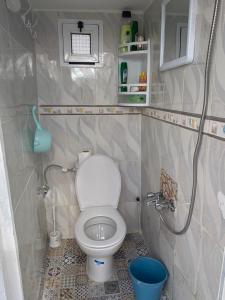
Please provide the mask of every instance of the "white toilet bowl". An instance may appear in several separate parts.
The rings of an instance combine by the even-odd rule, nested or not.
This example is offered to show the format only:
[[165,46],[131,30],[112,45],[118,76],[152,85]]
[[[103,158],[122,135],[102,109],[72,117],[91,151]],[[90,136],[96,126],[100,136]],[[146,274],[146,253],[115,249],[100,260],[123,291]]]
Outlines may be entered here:
[[126,235],[126,226],[124,221],[116,209],[109,207],[93,207],[81,212],[75,227],[75,233],[76,239],[80,247],[88,256],[87,265],[87,271],[90,279],[99,282],[103,282],[109,279],[112,274],[112,256],[120,247]]
[[101,155],[93,155],[84,162],[79,168],[76,177],[76,191],[81,213],[75,225],[75,237],[80,247],[87,255],[87,273],[90,279],[100,283],[106,281],[112,276],[112,256],[120,247],[126,235],[126,225],[122,217],[117,210],[121,188],[121,178],[120,173],[116,165],[109,157]]

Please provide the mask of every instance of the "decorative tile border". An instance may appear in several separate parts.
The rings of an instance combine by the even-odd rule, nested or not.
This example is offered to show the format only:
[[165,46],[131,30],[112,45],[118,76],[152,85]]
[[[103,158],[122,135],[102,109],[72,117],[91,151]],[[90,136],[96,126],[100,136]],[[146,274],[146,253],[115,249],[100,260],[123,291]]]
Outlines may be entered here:
[[[191,114],[179,112],[174,112],[163,110],[152,108],[146,108],[142,110],[142,115],[166,122],[172,124],[188,129],[196,131],[199,129],[200,117],[199,115],[195,114]],[[207,117],[205,123],[204,129],[204,133],[210,136],[220,139],[225,140],[225,119],[219,119],[211,117]]]
[[[39,106],[39,115],[118,115],[135,114],[139,114],[169,123],[178,126],[182,127],[186,129],[197,131],[199,127],[200,118],[200,114],[186,113],[178,111],[171,111],[162,109],[154,108],[146,107],[148,108],[129,107],[111,106],[80,106],[64,105],[60,106],[50,105],[43,105]],[[219,119],[215,117],[211,117],[207,116],[204,129],[204,133],[210,136],[220,139],[225,140],[225,119]]]
[[101,114],[108,115],[113,115],[136,114],[140,114],[141,110],[135,107],[129,107],[109,106],[44,106],[44,105],[39,107],[39,113],[42,115],[103,115]]
[[191,115],[182,114],[179,112],[174,112],[152,108],[145,108],[142,112],[143,115],[154,118],[160,120],[176,125],[186,128],[194,130],[198,130],[199,124],[199,117]]

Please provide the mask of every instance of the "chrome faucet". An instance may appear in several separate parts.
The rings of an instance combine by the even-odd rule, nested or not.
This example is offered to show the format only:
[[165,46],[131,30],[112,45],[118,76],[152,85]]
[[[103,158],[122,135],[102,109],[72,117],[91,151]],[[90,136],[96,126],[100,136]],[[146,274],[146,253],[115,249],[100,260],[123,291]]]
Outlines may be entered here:
[[148,192],[144,198],[146,206],[149,206],[153,204],[156,204],[159,200],[161,193],[162,192],[154,193],[150,192],[149,194]]
[[159,211],[164,209],[168,209],[173,212],[174,212],[176,208],[173,200],[167,200],[164,196],[162,192],[159,192],[155,193],[147,193],[145,197],[144,198],[145,204],[146,206],[155,205],[155,209]]
[[42,186],[38,188],[38,194],[42,194],[44,196],[47,194],[50,188],[47,184],[43,184]]

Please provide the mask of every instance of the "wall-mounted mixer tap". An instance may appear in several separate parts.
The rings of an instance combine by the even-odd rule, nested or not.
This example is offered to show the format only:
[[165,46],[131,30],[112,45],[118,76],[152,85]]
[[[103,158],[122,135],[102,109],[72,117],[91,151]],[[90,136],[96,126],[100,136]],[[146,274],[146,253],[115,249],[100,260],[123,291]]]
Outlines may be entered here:
[[163,210],[164,209],[168,209],[173,212],[174,212],[176,208],[173,200],[167,200],[164,196],[162,192],[158,192],[156,193],[147,193],[145,197],[144,198],[145,204],[146,206],[155,205],[155,209],[159,211]]
[[148,192],[144,198],[146,206],[151,206],[149,205],[156,204],[158,202],[161,192],[155,193],[150,192],[149,194]]

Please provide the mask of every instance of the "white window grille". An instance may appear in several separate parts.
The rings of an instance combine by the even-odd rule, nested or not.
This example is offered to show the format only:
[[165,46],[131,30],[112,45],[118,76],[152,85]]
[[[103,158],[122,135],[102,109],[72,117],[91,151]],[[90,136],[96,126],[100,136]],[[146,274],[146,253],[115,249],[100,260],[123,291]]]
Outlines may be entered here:
[[90,55],[91,53],[91,35],[89,34],[82,34],[72,33],[71,36],[71,53],[74,55]]

